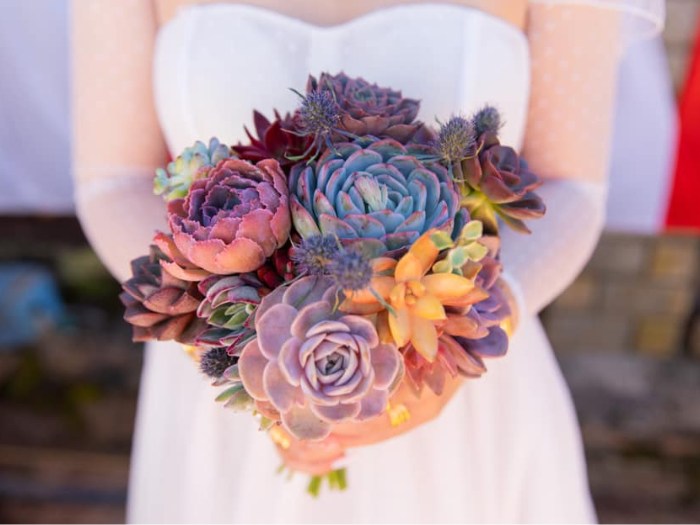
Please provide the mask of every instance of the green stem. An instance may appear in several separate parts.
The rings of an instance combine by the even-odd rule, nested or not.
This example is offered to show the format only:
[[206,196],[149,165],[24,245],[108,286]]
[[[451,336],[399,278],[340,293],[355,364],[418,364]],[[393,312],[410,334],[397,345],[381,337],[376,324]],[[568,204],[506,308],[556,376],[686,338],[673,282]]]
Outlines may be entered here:
[[336,471],[331,471],[333,472],[328,473],[327,477],[328,479],[329,487],[332,491],[339,487],[338,486],[337,477]]
[[347,488],[347,472],[345,468],[341,469],[339,469],[334,472],[336,472],[339,489],[340,490],[346,490]]
[[323,481],[327,479],[330,490],[338,490],[342,491],[347,489],[347,473],[345,468],[334,470],[322,476],[316,475],[311,477],[307,490],[310,495],[315,498],[319,496]]
[[311,496],[315,498],[319,496],[322,480],[322,476],[312,476],[308,486],[307,491]]

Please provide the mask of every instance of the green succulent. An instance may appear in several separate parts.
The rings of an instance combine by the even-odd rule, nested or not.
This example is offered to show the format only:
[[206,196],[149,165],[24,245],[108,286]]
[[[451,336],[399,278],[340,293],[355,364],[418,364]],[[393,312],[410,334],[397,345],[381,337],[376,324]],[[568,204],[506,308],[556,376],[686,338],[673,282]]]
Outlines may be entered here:
[[473,220],[465,224],[460,233],[454,241],[450,235],[444,232],[438,232],[432,235],[432,240],[440,250],[447,250],[444,258],[434,264],[432,270],[436,273],[453,273],[461,275],[463,266],[469,261],[477,262],[484,258],[488,253],[488,248],[483,244],[479,242],[483,234],[483,225],[481,221]]
[[212,167],[222,160],[235,156],[228,146],[219,142],[217,138],[212,138],[208,146],[199,140],[192,146],[187,148],[175,159],[168,164],[166,169],[157,168],[154,183],[154,194],[163,196],[166,201],[182,198],[186,196],[193,181],[206,175],[207,169]]

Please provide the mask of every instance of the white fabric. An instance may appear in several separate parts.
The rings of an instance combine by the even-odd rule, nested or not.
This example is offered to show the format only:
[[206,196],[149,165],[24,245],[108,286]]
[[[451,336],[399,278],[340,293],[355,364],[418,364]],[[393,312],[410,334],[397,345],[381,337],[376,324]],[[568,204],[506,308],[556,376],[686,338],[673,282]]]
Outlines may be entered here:
[[[75,188],[75,201],[76,213],[80,220],[82,228],[90,244],[112,275],[122,282],[130,277],[130,261],[148,252],[155,230],[167,231],[163,199],[153,194],[152,170],[131,166],[124,166],[118,169],[103,167],[100,173],[108,173],[112,176],[81,181]],[[109,225],[109,235],[105,231],[106,225]],[[152,229],[143,226],[151,225]]]
[[617,90],[613,137],[610,164],[610,185],[607,205],[606,230],[647,234],[659,233],[663,228],[668,205],[675,159],[678,128],[675,98],[662,37],[632,45],[620,65]]
[[73,213],[70,155],[69,69],[68,64],[67,0],[0,0],[0,64],[2,71],[0,79],[0,180],[2,187],[0,194],[0,214],[39,213]]
[[520,305],[522,314],[534,315],[566,289],[580,272],[590,257],[599,239],[604,223],[605,185],[587,182],[566,180],[547,180],[538,192],[547,205],[547,212],[543,218],[527,223],[533,233],[526,237],[512,230],[505,229],[502,233],[502,259],[511,283],[515,282],[520,289],[518,295],[524,303]]
[[[288,483],[273,472],[280,462],[267,438],[256,430],[250,415],[230,413],[213,402],[215,392],[175,344],[149,344],[140,400],[130,488],[129,520],[140,522],[198,522],[202,521],[379,522],[548,521],[587,522],[595,519],[588,493],[582,449],[570,399],[542,329],[534,314],[524,315],[507,359],[491,363],[486,377],[466,384],[437,420],[400,438],[354,451],[349,463],[350,489],[342,494],[325,493],[317,502],[304,494],[304,475]],[[528,57],[526,40],[517,29],[472,9],[434,4],[386,9],[334,28],[321,29],[263,10],[240,5],[188,7],[160,31],[155,64],[156,101],[165,135],[173,153],[210,134],[232,142],[242,137],[240,123],[250,123],[251,110],[291,109],[298,101],[283,88],[303,87],[307,71],[341,70],[405,90],[405,95],[423,99],[422,119],[445,118],[454,110],[469,113],[487,101],[496,104],[505,116],[504,141],[518,146],[522,141],[528,92]],[[546,184],[545,191],[558,218],[568,217],[567,204],[581,192],[575,216],[601,216],[602,194],[576,182]],[[555,261],[537,259],[537,272],[561,271],[569,279],[580,267],[600,229],[599,221],[581,220],[573,244],[584,238],[585,247],[575,260],[554,249]],[[513,242],[512,251],[537,243],[537,233]],[[528,264],[517,277],[523,284],[533,270]],[[559,236],[563,231],[543,225],[543,234]],[[531,312],[545,299],[538,299]]]
[[481,379],[464,384],[438,419],[396,439],[353,451],[348,460],[348,491],[340,494],[324,490],[316,501],[305,493],[308,477],[298,474],[290,481],[275,472],[281,462],[269,439],[259,431],[249,414],[236,414],[213,402],[213,388],[194,369],[191,361],[176,344],[151,345],[147,352],[137,422],[138,433],[133,452],[128,519],[132,522],[161,523],[287,522],[296,523],[511,523],[588,522],[595,519],[587,488],[580,439],[570,398],[541,325],[534,317],[528,315],[519,328],[507,358],[489,363],[489,372]]
[[[243,139],[242,124],[252,129],[252,107],[271,114],[271,108],[288,110],[297,107],[298,97],[287,88],[303,89],[309,72],[329,71],[335,73],[341,70],[351,76],[361,75],[377,83],[403,89],[404,95],[421,100],[421,119],[432,123],[436,117],[443,121],[457,110],[469,114],[486,103],[496,101],[506,123],[501,135],[503,141],[517,148],[521,146],[527,108],[529,77],[526,40],[523,34],[508,25],[480,12],[452,6],[435,4],[430,6],[417,5],[394,7],[366,15],[347,24],[331,27],[319,27],[263,9],[244,5],[209,5],[188,7],[161,30],[156,52],[158,61],[154,74],[156,105],[168,146],[173,152],[213,134],[224,142]],[[245,46],[245,52],[231,42],[232,35]],[[227,44],[211,41],[225,36]]]

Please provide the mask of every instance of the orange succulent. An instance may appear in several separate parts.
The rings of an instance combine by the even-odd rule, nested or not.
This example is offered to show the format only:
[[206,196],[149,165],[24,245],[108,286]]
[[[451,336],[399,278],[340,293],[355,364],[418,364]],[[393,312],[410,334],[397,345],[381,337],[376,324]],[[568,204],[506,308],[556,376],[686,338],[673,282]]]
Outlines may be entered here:
[[462,316],[449,314],[445,307],[464,308],[486,298],[488,294],[474,283],[474,279],[453,273],[429,273],[440,252],[431,237],[439,230],[433,229],[423,233],[399,261],[385,257],[376,258],[372,263],[375,274],[369,287],[363,290],[345,293],[346,299],[339,309],[347,312],[359,314],[379,314],[377,320],[378,333],[385,342],[393,341],[400,348],[410,343],[426,360],[433,362],[438,352],[438,343],[441,333],[461,332]]

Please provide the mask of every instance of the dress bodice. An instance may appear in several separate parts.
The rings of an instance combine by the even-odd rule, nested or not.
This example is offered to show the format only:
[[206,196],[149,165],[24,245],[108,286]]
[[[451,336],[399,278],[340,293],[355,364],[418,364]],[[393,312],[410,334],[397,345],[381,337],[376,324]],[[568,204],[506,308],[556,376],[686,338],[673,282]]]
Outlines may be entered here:
[[343,72],[403,91],[404,96],[422,100],[420,118],[425,121],[446,120],[454,112],[468,115],[486,103],[496,106],[502,113],[505,125],[501,135],[504,143],[519,147],[522,142],[529,91],[529,61],[527,41],[519,29],[497,18],[467,7],[442,4],[405,5],[375,11],[341,25],[320,27],[261,8],[240,4],[209,4],[185,7],[159,32],[154,65],[154,88],[158,115],[169,149],[175,154],[196,141],[215,136],[229,144],[244,139],[243,125],[251,127],[253,108],[271,117],[272,110],[291,111],[298,105],[298,97],[287,88],[303,91],[308,74]]

